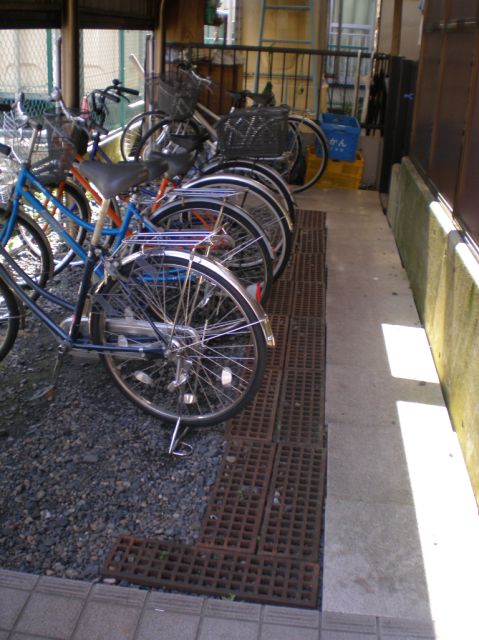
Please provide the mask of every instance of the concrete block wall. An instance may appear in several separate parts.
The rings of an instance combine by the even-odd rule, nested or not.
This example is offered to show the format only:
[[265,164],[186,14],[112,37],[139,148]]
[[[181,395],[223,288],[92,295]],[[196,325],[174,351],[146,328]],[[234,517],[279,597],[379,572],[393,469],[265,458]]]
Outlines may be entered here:
[[419,314],[426,331],[453,425],[457,433],[476,498],[479,505],[479,263],[460,235],[444,207],[434,198],[409,158],[404,158],[401,164],[393,167],[387,215],[397,243],[398,249],[409,279]]

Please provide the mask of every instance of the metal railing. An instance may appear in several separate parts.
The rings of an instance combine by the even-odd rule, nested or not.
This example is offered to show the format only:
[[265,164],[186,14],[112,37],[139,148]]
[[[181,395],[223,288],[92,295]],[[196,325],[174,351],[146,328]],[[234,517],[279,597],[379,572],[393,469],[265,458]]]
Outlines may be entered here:
[[331,111],[355,116],[362,122],[367,108],[369,79],[379,64],[387,75],[388,56],[371,54],[363,51],[339,51],[304,49],[288,47],[262,47],[231,45],[224,46],[199,44],[167,43],[165,66],[187,60],[196,64],[200,73],[207,75],[214,81],[213,91],[206,96],[207,106],[219,113],[228,112],[231,102],[227,92],[231,89],[247,89],[255,91],[273,91],[277,104],[284,103],[299,111],[305,111],[317,118],[320,112]]
[[[211,77],[214,82],[213,90],[203,95],[207,107],[220,114],[228,112],[231,105],[228,89],[249,89],[255,91],[273,91],[277,104],[287,104],[297,111],[304,111],[316,119],[320,112],[330,111],[356,116],[364,128],[382,131],[384,123],[383,110],[378,108],[369,90],[370,78],[380,73],[387,77],[389,73],[389,56],[371,54],[359,49],[355,51],[320,50],[286,47],[261,47],[253,46],[168,43],[166,47],[165,66],[172,65],[178,61],[187,59],[196,63],[200,73]],[[26,92],[30,114],[37,115],[44,109],[53,86],[60,79],[61,53],[58,30],[3,30],[2,35],[3,53],[0,62],[0,100],[11,102],[19,91]],[[152,38],[147,31],[127,31],[83,30],[81,34],[80,96],[92,89],[110,83],[114,76],[143,92],[143,80],[131,58],[145,62],[149,74],[148,61],[151,57]],[[111,127],[121,126],[144,107],[140,96],[136,107],[109,105],[111,111],[107,125]]]

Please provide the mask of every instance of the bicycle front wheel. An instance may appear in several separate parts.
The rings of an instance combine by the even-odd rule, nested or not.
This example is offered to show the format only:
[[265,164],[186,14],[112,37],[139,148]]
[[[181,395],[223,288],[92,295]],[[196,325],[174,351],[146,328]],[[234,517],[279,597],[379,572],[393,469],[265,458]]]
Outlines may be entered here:
[[193,137],[198,136],[200,129],[194,120],[190,119],[186,121],[178,121],[168,117],[164,117],[164,119],[159,121],[145,133],[135,146],[135,160],[141,159],[146,160],[157,155],[168,146],[169,149],[174,149],[180,147],[178,140],[173,144],[170,135]]
[[154,110],[141,113],[131,119],[124,127],[120,140],[120,150],[123,160],[133,160],[137,154],[139,143],[147,131],[166,118],[167,116],[163,111]]
[[[0,210],[0,239],[9,254],[23,271],[37,284],[43,289],[53,274],[53,258],[50,246],[41,228],[24,212],[20,211],[12,233],[8,238],[2,233],[9,214],[4,210]],[[21,275],[10,268],[8,268],[17,282],[28,290],[30,297],[35,300],[39,294],[27,285]]]
[[266,343],[260,320],[247,298],[241,292],[241,287],[221,268],[200,257],[193,260],[180,252],[148,252],[131,255],[120,268],[119,276],[102,284],[95,296],[91,318],[92,340],[103,345],[150,347],[157,345],[164,355],[120,354],[103,354],[102,360],[113,379],[123,393],[142,409],[168,423],[174,423],[180,418],[184,426],[207,426],[223,422],[242,410],[255,393],[261,381],[265,365]]
[[0,276],[0,361],[4,359],[14,344],[19,328],[19,309],[14,294]]

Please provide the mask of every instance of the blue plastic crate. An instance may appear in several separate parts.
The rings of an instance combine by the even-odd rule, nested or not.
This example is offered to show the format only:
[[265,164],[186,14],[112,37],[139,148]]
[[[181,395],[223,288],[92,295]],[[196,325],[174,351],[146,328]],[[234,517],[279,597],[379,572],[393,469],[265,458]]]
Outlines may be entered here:
[[321,113],[319,119],[320,125],[328,139],[329,145],[329,157],[334,160],[338,160],[354,162],[356,158],[356,154],[360,131],[360,126],[358,120],[354,117],[330,113]]

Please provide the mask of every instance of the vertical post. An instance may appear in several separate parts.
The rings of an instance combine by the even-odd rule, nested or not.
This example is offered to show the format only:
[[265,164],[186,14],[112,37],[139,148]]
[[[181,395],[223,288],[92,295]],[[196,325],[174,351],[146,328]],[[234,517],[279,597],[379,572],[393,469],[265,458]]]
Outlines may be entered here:
[[[329,29],[330,9],[331,3],[327,0],[320,0],[318,11],[318,39],[315,45],[318,49],[327,50],[329,43]],[[314,59],[318,81],[318,91],[315,117],[318,118],[319,114],[322,109],[322,100],[323,84],[326,70],[325,65],[328,61],[321,56],[315,56],[315,61]]]
[[22,59],[21,52],[22,48],[20,40],[21,40],[21,35],[19,31],[15,29],[14,34],[14,39],[15,65],[15,88],[17,92],[22,85],[22,76],[21,71]]
[[62,89],[65,102],[69,107],[80,107],[80,45],[78,11],[78,0],[63,0],[62,23],[62,39],[64,56],[62,67],[63,78],[62,79]]
[[52,34],[52,29],[46,29],[46,39],[47,61],[47,79],[48,93],[51,94],[53,90],[53,57]]
[[361,74],[361,52],[362,51],[358,50],[357,55],[357,67],[354,88],[352,106],[352,110],[351,114],[353,117],[357,117],[359,97],[360,86]]
[[[125,81],[125,33],[122,29],[118,33],[118,49],[119,53],[118,68],[118,78],[123,85]],[[121,100],[119,106],[119,122],[120,126],[124,126],[126,118],[126,100]]]
[[394,5],[393,26],[391,48],[391,56],[399,56],[400,48],[401,35],[402,17],[402,10],[403,0],[394,0]]
[[53,78],[54,82],[54,85],[61,88],[62,80],[61,81],[62,75],[62,70],[61,72],[62,67],[61,62],[62,44],[62,40],[61,36],[58,36],[55,42],[55,59],[54,74]]
[[156,73],[163,73],[165,70],[165,49],[166,35],[165,12],[165,7],[168,0],[160,0],[160,4],[157,27],[154,31],[153,37],[156,44],[153,54],[154,57],[150,58],[150,62],[151,66],[150,71]]

